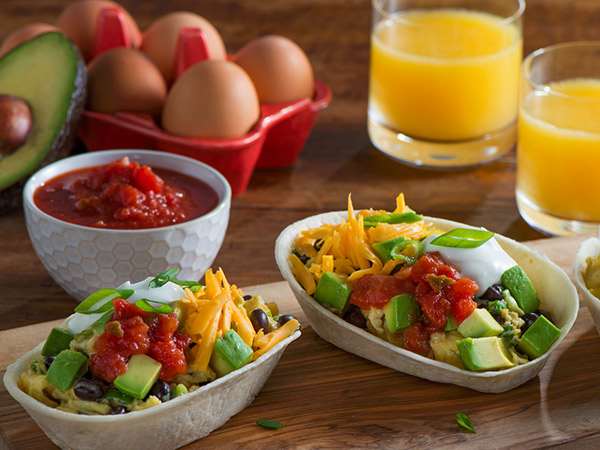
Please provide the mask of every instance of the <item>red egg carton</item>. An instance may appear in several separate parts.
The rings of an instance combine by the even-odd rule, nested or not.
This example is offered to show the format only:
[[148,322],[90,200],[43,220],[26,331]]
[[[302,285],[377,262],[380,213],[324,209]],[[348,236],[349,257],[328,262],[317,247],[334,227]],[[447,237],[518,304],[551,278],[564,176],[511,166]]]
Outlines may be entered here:
[[[294,163],[304,146],[319,111],[327,107],[332,97],[331,91],[326,84],[315,79],[315,92],[312,99],[305,98],[294,102],[261,105],[259,120],[246,136],[228,139],[195,139],[176,136],[165,132],[150,115],[135,113],[106,114],[85,110],[79,127],[78,136],[90,152],[94,151],[121,148],[132,148],[165,151],[191,157],[211,165],[225,176],[231,185],[233,195],[239,195],[245,191],[254,169],[266,169],[286,167]],[[129,39],[124,30],[124,17],[119,9],[109,8],[100,13],[95,45],[95,55],[116,46],[130,46]],[[201,29],[184,29],[181,33],[176,54],[175,75],[179,77],[189,66],[209,57]]]

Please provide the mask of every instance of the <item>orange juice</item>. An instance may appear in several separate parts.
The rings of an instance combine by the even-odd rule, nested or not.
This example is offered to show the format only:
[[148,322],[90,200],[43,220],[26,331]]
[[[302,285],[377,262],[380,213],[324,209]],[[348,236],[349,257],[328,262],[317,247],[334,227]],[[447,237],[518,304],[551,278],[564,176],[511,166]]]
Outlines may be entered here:
[[418,10],[395,14],[374,26],[371,42],[370,92],[370,116],[390,128],[414,138],[437,141],[453,141],[479,138],[488,133],[508,127],[517,119],[519,68],[522,56],[522,36],[518,23],[507,23],[500,17],[486,13],[454,9]]
[[519,197],[524,198],[542,212],[561,218],[588,221],[600,222],[600,202],[596,201],[595,194],[598,190],[598,167],[600,167],[600,79],[572,79],[549,84],[549,90],[531,92],[525,98],[521,106],[518,133],[517,189]]

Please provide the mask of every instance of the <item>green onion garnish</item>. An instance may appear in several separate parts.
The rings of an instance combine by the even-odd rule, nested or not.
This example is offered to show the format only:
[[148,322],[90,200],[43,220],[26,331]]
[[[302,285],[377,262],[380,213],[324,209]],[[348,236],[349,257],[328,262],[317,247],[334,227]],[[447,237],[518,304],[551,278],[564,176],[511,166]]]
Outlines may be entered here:
[[456,420],[458,424],[467,430],[473,433],[477,433],[476,432],[470,418],[469,417],[466,413],[460,411],[456,413]]
[[430,244],[444,247],[463,248],[475,248],[480,246],[486,242],[494,236],[494,233],[486,230],[476,229],[456,228],[434,239]]
[[[152,300],[147,299],[143,298],[134,303],[134,305],[143,310],[149,312],[164,314],[171,314],[174,310],[169,304]],[[157,303],[162,306],[157,307],[153,306],[148,302]]]
[[390,253],[393,259],[399,259],[403,260],[410,265],[414,265],[417,261],[420,255],[424,250],[424,246],[420,241],[414,240],[406,240],[401,242],[394,246]]
[[169,269],[162,272],[157,275],[154,279],[149,282],[149,288],[155,288],[160,287],[170,281],[175,277],[176,277],[179,272],[179,268],[172,268],[174,269]]
[[278,429],[283,428],[283,424],[277,421],[267,420],[257,420],[256,423],[261,426],[266,428],[273,429]]
[[[113,299],[118,298],[126,299],[134,293],[134,290],[128,289],[101,289],[88,297],[73,310],[76,312],[86,314],[95,314],[109,311],[113,308],[112,301]],[[98,303],[101,306],[94,308]]]
[[369,216],[364,218],[364,227],[373,227],[380,223],[392,224],[407,223],[412,223],[417,222],[422,220],[422,217],[412,212],[408,212],[404,213],[398,213],[384,214]]
[[188,288],[194,293],[201,289],[203,285],[195,281],[178,280],[172,279],[170,281],[182,287],[186,287]]

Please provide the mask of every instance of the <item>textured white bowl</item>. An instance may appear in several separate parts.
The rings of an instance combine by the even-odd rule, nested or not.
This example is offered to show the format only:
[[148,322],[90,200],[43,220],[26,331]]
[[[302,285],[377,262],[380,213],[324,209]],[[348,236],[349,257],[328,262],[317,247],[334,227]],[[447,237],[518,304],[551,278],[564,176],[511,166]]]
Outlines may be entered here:
[[79,415],[65,412],[49,407],[29,396],[18,387],[18,378],[23,371],[28,368],[31,361],[39,359],[43,343],[24,355],[8,367],[3,380],[5,387],[12,397],[22,405],[32,418],[55,444],[64,449],[94,449],[129,450],[133,449],[158,450],[174,449],[199,439],[226,423],[230,418],[248,406],[260,391],[278,362],[288,344],[299,337],[301,333],[297,331],[257,360],[188,394],[181,396],[155,407],[122,415],[96,416]]
[[595,323],[598,332],[600,335],[600,299],[591,294],[587,288],[583,277],[586,266],[586,261],[588,257],[597,258],[600,254],[600,239],[594,237],[583,242],[580,246],[576,254],[573,264],[573,272],[575,281],[582,298],[590,312]]
[[[351,325],[319,304],[307,293],[295,279],[288,258],[295,242],[301,231],[318,227],[323,224],[339,224],[348,219],[347,212],[341,211],[312,216],[292,224],[282,231],[276,242],[275,249],[276,262],[283,276],[288,282],[299,303],[316,333],[322,338],[340,348],[364,358],[404,373],[437,382],[454,384],[483,392],[497,393],[512,389],[535,377],[545,364],[549,356],[565,337],[575,321],[578,310],[578,301],[577,292],[566,273],[541,253],[515,241],[496,234],[495,238],[504,249],[526,272],[536,287],[537,293],[541,301],[541,308],[551,314],[555,323],[561,330],[560,336],[544,355],[525,364],[501,371],[473,372],[457,368],[452,365],[430,359],[391,344],[355,326]],[[473,227],[455,222],[426,217],[425,219],[444,231],[459,227]]]
[[[165,152],[138,150],[108,150],[77,155],[60,160],[43,168],[32,176],[24,187],[23,200],[27,229],[35,251],[50,275],[65,291],[79,301],[103,287],[115,287],[129,280],[141,280],[154,275],[168,268],[179,268],[179,280],[199,280],[214,260],[223,242],[228,223],[231,200],[231,189],[226,179],[213,168],[197,160]],[[40,185],[53,177],[76,169],[106,164],[125,156],[144,165],[175,171],[203,181],[212,187],[218,195],[218,204],[213,210],[198,218],[178,224],[153,229],[123,230],[104,229],[81,226],[59,220],[41,211],[33,202],[33,194]]]

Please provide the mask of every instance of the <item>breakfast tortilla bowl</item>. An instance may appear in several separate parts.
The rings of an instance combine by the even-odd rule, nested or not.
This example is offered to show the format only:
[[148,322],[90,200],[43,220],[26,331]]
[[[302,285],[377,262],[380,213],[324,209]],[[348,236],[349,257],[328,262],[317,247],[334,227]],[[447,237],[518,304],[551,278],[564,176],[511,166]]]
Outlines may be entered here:
[[[436,382],[449,383],[483,392],[496,393],[512,389],[535,377],[545,365],[551,352],[560,344],[574,323],[578,310],[578,298],[576,290],[566,273],[541,253],[515,241],[496,234],[495,239],[500,246],[526,273],[535,287],[539,301],[539,309],[549,313],[557,327],[555,340],[543,354],[523,363],[499,370],[468,370],[409,351],[345,320],[334,310],[325,307],[306,291],[295,275],[290,255],[296,252],[297,241],[301,233],[328,225],[340,225],[349,222],[347,210],[312,216],[294,223],[283,230],[276,241],[275,254],[278,267],[290,286],[312,327],[320,337],[342,349],[366,359],[401,372]],[[427,217],[422,217],[436,229],[442,232],[459,228],[475,229],[470,226],[450,221]]]
[[233,416],[248,406],[254,399],[265,383],[278,362],[288,344],[300,336],[300,332],[296,331],[257,360],[192,392],[155,407],[119,416],[93,416],[73,414],[48,407],[22,391],[18,385],[19,376],[33,360],[40,358],[43,343],[21,357],[7,368],[4,381],[7,390],[21,405],[54,443],[63,449],[100,449],[104,448],[119,449],[143,448],[148,449],[171,449],[180,447],[203,437],[224,424]]

